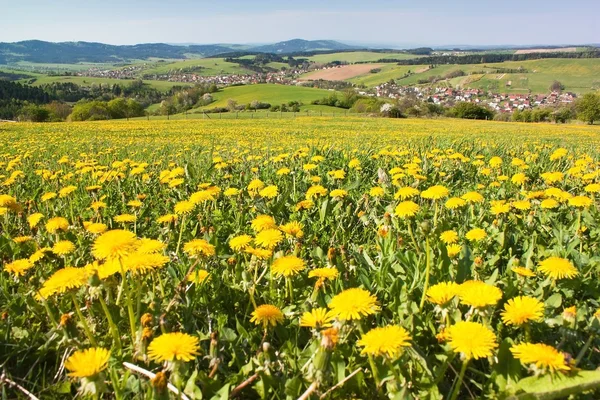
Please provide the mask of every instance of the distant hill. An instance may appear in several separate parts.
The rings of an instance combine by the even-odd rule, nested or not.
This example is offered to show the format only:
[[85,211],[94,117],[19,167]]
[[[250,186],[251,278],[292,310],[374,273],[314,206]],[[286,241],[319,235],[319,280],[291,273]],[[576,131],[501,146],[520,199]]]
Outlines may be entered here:
[[334,40],[315,40],[293,39],[282,42],[255,47],[248,50],[255,52],[280,54],[291,53],[299,53],[307,51],[330,50],[349,50],[358,49],[358,47],[351,46],[343,43],[337,42]]
[[185,59],[193,55],[197,57],[205,57],[223,53],[230,52],[238,47],[227,47],[220,45],[199,45],[177,46],[160,43],[129,45],[120,46],[89,42],[67,42],[55,43],[35,40],[12,43],[0,43],[0,64],[5,64],[23,61],[38,63],[59,63],[70,64],[82,62],[113,63],[128,61],[134,59],[147,59],[153,57],[162,58]]
[[300,39],[296,39],[288,41],[253,47],[245,45],[234,44],[184,45],[173,45],[161,43],[153,43],[121,46],[90,42],[63,42],[57,43],[33,40],[10,43],[0,43],[0,64],[8,64],[23,61],[38,63],[52,63],[71,64],[83,62],[106,63],[112,63],[125,62],[136,59],[161,58],[179,59],[209,57],[241,50],[270,53],[289,53],[320,50],[346,50],[355,49],[355,47],[334,41],[326,40],[309,41]]

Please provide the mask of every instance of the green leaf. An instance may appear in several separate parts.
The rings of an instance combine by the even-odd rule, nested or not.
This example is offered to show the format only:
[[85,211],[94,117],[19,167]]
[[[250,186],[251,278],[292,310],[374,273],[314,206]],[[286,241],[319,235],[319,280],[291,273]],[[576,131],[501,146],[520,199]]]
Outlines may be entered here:
[[511,348],[514,340],[507,338],[500,344],[497,357],[498,361],[495,365],[493,374],[496,384],[501,391],[505,390],[507,386],[513,385],[521,378],[520,373],[522,368],[519,361],[515,359],[510,351],[510,346]]
[[507,397],[507,399],[529,400],[531,399],[542,400],[548,400],[560,398],[564,398],[568,396],[600,388],[600,371],[580,371],[575,375],[563,375],[559,374],[553,375],[548,374],[540,377],[528,377],[518,382],[512,396]]
[[557,308],[561,306],[562,302],[562,296],[560,293],[556,293],[552,295],[545,301],[545,306],[552,308]]

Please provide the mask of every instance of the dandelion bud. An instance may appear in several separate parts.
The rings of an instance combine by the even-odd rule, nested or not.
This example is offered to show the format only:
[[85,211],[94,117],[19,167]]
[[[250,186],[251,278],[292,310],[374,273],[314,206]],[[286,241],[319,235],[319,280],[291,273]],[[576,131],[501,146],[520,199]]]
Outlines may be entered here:
[[153,334],[153,333],[152,329],[148,327],[144,327],[142,331],[142,337],[141,335],[142,341],[148,341],[152,338]]
[[62,314],[60,318],[60,326],[62,327],[66,327],[70,322],[72,318],[73,317],[69,314]]
[[141,322],[142,326],[146,327],[151,325],[153,320],[153,318],[152,314],[148,313],[144,313],[141,318]]
[[422,223],[421,221],[420,227],[424,234],[428,234],[431,230],[431,225],[429,221],[423,221]]
[[158,394],[162,394],[165,393],[167,387],[168,379],[165,373],[161,371],[156,374],[154,378],[151,379],[151,384],[154,389]]
[[479,267],[480,266],[483,264],[483,259],[480,257],[476,257],[474,260],[474,264]]
[[268,342],[264,342],[262,346],[263,351],[264,353],[268,353],[271,347],[270,343]]
[[331,247],[328,250],[327,257],[329,261],[329,262],[333,262],[333,259],[334,261],[336,251],[335,248]]

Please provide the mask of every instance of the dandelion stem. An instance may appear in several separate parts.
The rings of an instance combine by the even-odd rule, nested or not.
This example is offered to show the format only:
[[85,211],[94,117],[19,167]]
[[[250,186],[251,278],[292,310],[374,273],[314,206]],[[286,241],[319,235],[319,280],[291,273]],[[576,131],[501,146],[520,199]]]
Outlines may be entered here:
[[426,238],[426,272],[425,282],[421,299],[419,307],[419,311],[421,311],[424,305],[427,291],[428,289],[430,277],[430,249],[429,240],[427,236]]
[[91,344],[96,348],[97,344],[94,338],[88,325],[86,320],[81,312],[80,306],[78,302],[74,293],[71,293],[72,300],[75,308],[75,310],[82,324],[83,329]]
[[99,296],[100,303],[108,321],[110,330],[118,350],[118,354],[121,354],[122,350],[122,346],[118,330],[110,314],[110,312],[104,299],[102,296]]
[[459,374],[458,379],[454,387],[453,392],[450,398],[450,400],[456,400],[460,391],[465,373],[467,369],[468,364],[470,360],[468,359],[467,359],[463,361],[461,369]]
[[184,230],[185,220],[186,215],[184,213],[181,220],[180,230],[179,234],[178,239],[176,250],[176,254],[179,255],[179,251],[181,243],[183,231]]

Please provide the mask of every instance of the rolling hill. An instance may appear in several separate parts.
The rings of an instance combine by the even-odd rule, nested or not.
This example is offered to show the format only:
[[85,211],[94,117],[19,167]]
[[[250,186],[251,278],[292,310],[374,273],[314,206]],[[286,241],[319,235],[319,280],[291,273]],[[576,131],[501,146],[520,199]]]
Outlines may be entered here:
[[249,51],[279,54],[295,53],[317,51],[325,51],[348,50],[357,49],[357,47],[352,46],[331,40],[314,40],[310,41],[301,39],[294,39],[286,41],[280,42],[273,44],[261,46],[249,49]]

